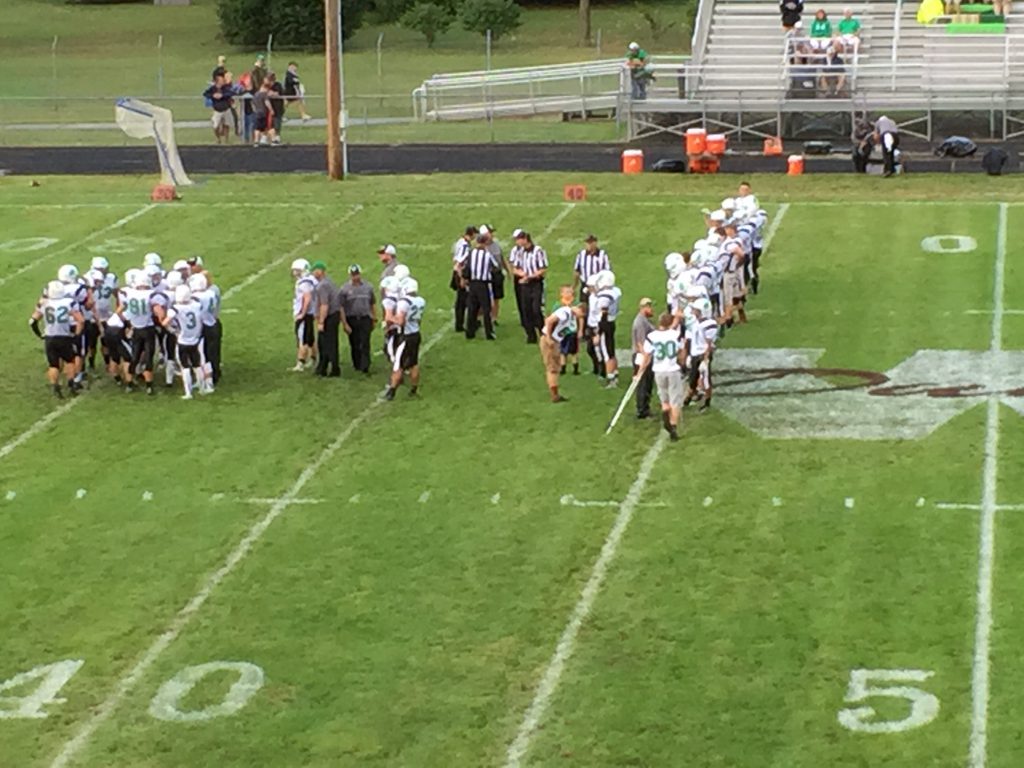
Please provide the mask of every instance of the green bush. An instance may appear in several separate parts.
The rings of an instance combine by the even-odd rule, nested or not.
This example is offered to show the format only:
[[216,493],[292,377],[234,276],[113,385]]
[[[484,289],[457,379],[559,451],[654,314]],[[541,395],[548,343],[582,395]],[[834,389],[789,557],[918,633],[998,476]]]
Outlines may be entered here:
[[515,31],[521,25],[521,8],[512,0],[464,0],[461,12],[463,29],[477,32],[482,35],[486,35],[487,30],[491,30],[492,38],[496,40]]
[[[324,44],[324,0],[218,0],[217,12],[222,36],[230,43],[239,46],[264,46],[269,35],[273,33],[275,45],[322,48]],[[341,0],[344,38],[349,38],[359,27],[371,0]]]
[[432,47],[438,35],[448,31],[455,19],[454,13],[446,6],[433,2],[419,0],[406,11],[401,20],[402,25],[419,32],[424,35],[428,47]]
[[377,21],[381,23],[393,23],[399,21],[412,6],[415,0],[374,0],[373,5],[373,11]]

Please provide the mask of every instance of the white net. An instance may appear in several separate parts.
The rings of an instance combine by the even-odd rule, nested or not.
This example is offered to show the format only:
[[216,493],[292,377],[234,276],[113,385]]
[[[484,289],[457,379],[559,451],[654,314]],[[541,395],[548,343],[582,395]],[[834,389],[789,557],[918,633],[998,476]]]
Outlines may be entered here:
[[188,177],[182,164],[175,141],[172,114],[169,110],[145,102],[130,98],[122,98],[117,101],[115,109],[116,122],[127,135],[136,138],[151,138],[155,141],[160,162],[162,183],[177,186],[192,185],[191,181]]

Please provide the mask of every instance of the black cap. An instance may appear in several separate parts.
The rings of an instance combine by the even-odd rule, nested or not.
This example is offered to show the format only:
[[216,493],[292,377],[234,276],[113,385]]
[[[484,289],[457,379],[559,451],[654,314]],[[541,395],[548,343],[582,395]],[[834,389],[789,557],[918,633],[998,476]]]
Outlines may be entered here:
[[361,269],[358,264],[354,264],[348,267],[348,274],[361,274]]

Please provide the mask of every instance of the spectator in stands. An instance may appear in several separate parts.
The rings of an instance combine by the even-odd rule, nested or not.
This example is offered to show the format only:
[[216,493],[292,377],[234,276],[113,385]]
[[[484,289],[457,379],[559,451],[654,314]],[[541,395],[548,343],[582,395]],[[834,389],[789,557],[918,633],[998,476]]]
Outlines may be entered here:
[[300,114],[303,121],[307,121],[312,118],[307,111],[304,99],[305,93],[305,89],[300,80],[297,70],[297,63],[293,61],[288,64],[284,82],[284,95],[297,104],[300,110]]
[[283,94],[283,86],[277,80],[275,72],[268,72],[265,82],[269,85],[269,103],[271,108],[272,116],[271,120],[273,128],[272,144],[278,145],[282,142],[280,136],[286,104]]
[[1011,0],[992,0],[992,10],[994,14],[1005,17],[1009,16],[1011,12]]
[[824,9],[819,9],[816,13],[810,29],[811,46],[814,51],[823,52],[827,50],[831,45],[832,31],[832,25]]
[[859,48],[861,24],[857,19],[853,18],[852,9],[845,8],[843,17],[839,22],[837,26],[840,40],[847,54],[851,53],[856,54]]
[[787,44],[787,51],[791,65],[801,65],[806,63],[807,57],[810,52],[810,42],[803,29],[802,22],[797,21],[793,27],[786,32]]
[[942,0],[922,0],[918,8],[916,15],[917,21],[922,24],[930,24],[944,14],[945,8]]
[[214,83],[207,88],[203,96],[210,101],[212,111],[212,122],[214,135],[218,144],[229,142],[231,133],[234,127],[232,107],[233,103],[233,91],[231,87],[226,81],[226,73],[215,71]]
[[845,97],[846,75],[845,63],[839,53],[838,47],[834,45],[826,49],[825,56],[821,66],[819,80],[819,92],[826,97]]
[[787,30],[791,30],[800,22],[802,13],[804,8],[803,0],[780,0],[779,6],[782,20],[782,27]]
[[628,47],[626,65],[630,72],[632,89],[632,99],[637,100],[646,99],[649,82],[655,78],[648,67],[648,53],[635,42],[631,42]]

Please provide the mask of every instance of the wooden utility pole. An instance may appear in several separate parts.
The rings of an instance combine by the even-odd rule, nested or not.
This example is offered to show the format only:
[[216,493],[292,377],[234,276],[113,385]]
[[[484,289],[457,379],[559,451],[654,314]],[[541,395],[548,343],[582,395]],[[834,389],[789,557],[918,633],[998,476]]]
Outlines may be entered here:
[[591,39],[591,19],[590,0],[580,0],[579,7],[580,35],[580,44],[583,46],[589,46]]
[[340,53],[340,0],[325,0],[325,63],[327,142],[327,172],[330,179],[339,180],[343,178],[343,153],[340,122],[341,112]]

